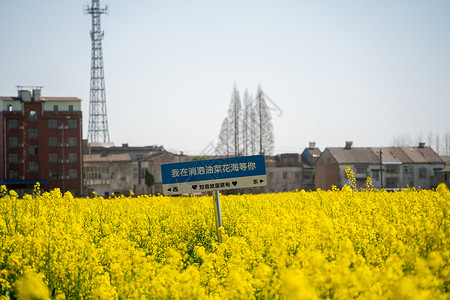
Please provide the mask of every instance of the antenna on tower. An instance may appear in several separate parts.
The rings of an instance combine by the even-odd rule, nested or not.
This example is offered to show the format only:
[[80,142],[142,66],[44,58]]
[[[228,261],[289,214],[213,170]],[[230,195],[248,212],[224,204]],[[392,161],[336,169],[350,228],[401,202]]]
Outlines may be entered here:
[[107,117],[106,100],[103,63],[102,42],[105,33],[101,29],[101,20],[100,18],[102,14],[107,14],[108,10],[107,5],[104,9],[100,7],[100,0],[92,0],[91,6],[86,6],[85,13],[92,15],[92,29],[90,33],[92,42],[91,65],[90,95],[89,110],[88,141],[90,143],[99,142],[108,143],[110,142]]

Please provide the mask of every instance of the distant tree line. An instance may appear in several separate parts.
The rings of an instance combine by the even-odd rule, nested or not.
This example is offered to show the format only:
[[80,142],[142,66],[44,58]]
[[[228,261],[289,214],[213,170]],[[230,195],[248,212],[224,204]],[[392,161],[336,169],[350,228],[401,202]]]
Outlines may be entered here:
[[272,120],[269,108],[266,101],[264,93],[259,85],[258,87],[255,99],[250,95],[246,89],[243,96],[243,104],[241,101],[240,95],[236,85],[234,85],[227,117],[222,122],[218,143],[216,149],[216,153],[220,155],[233,156],[264,154],[272,154],[274,147],[274,138]]
[[450,155],[450,129],[447,129],[447,131],[441,135],[434,133],[430,130],[426,136],[420,134],[413,138],[408,134],[400,134],[394,137],[392,141],[392,146],[404,147],[408,147],[413,145],[416,146],[421,142],[425,142],[427,146],[431,147],[437,154],[442,155],[446,155],[446,156]]

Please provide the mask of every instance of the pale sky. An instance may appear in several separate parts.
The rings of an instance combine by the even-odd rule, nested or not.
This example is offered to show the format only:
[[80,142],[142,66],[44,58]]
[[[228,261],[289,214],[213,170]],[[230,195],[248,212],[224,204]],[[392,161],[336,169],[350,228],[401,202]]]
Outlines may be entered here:
[[[102,16],[104,66],[110,140],[117,145],[128,142],[130,146],[162,145],[168,150],[196,155],[212,142],[217,143],[222,121],[226,117],[234,83],[243,96],[245,89],[255,96],[258,83],[282,111],[281,117],[277,111],[272,112],[275,140],[275,153],[300,152],[313,140],[322,151],[327,147],[344,146],[347,139],[355,146],[389,146],[396,135],[427,136],[430,132],[441,135],[450,129],[450,1],[416,0],[338,1],[250,1],[244,0],[206,1],[101,0],[101,6],[108,5],[109,14]],[[83,137],[87,139],[91,52],[91,16],[83,13],[88,0],[0,0],[0,96],[13,96],[17,94],[17,85],[43,85],[42,96],[72,96],[81,98],[84,122]]]

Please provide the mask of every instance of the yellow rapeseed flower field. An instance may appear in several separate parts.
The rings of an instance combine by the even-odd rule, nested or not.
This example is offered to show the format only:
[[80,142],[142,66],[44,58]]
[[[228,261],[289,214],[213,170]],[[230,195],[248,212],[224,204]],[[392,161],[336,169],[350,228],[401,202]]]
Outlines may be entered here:
[[398,192],[389,192],[371,189],[356,191],[347,186],[340,190],[307,192],[303,191],[274,194],[221,196],[223,226],[223,243],[217,244],[212,197],[173,197],[159,196],[74,198],[70,193],[61,194],[58,189],[43,193],[37,187],[34,194],[20,199],[14,191],[8,191],[3,187],[0,192],[0,298],[39,299],[167,299],[254,299],[450,299],[450,192],[444,184],[434,191],[410,189]]

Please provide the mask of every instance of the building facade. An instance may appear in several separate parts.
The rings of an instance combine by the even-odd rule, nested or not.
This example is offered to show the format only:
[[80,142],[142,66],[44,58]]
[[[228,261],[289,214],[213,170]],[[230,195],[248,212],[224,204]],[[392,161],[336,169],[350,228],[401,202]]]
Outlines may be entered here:
[[297,153],[286,153],[273,156],[265,156],[267,180],[267,185],[263,188],[254,188],[249,191],[251,193],[266,192],[283,192],[303,189],[302,188],[302,171],[301,156]]
[[0,183],[23,194],[31,192],[36,182],[40,183],[42,189],[49,190],[59,187],[63,192],[70,191],[76,195],[83,194],[82,173],[82,122],[81,99],[73,97],[41,97],[41,90],[37,88],[32,90],[20,89],[18,97],[0,97],[0,129],[1,133],[0,162],[1,166]]
[[329,189],[333,186],[340,188],[349,183],[345,171],[347,167],[351,168],[355,174],[356,184],[358,188],[365,188],[367,177],[370,177],[375,188],[382,188],[390,190],[395,190],[413,187],[427,189],[435,187],[431,179],[440,171],[445,168],[445,163],[432,148],[426,147],[423,142],[417,147],[353,147],[349,141],[344,148],[326,148],[317,162],[315,169],[315,182],[316,188],[325,189]]
[[309,190],[315,190],[315,185],[314,181],[315,173],[315,166],[321,154],[320,149],[316,147],[316,142],[310,142],[308,148],[305,148],[301,155],[302,169],[303,167],[302,176],[302,189]]
[[84,177],[84,185],[86,194],[90,196],[94,194],[107,197],[110,196],[129,195],[133,188],[133,171],[131,158],[128,153],[117,154],[113,153],[111,154],[85,154],[83,159]]
[[150,157],[157,156],[165,151],[162,146],[142,146],[134,147],[125,143],[120,146],[116,146],[111,143],[87,143],[87,141],[83,141],[84,147],[84,181],[86,194],[91,196],[94,192],[100,196],[125,195],[129,195],[130,191],[137,194],[151,193],[151,189],[145,189],[145,182],[146,170],[141,168],[141,163]]
[[180,154],[176,154],[165,151],[152,155],[137,161],[133,162],[133,176],[134,184],[133,189],[135,194],[163,194],[162,182],[161,167],[162,164],[175,163],[191,161],[194,157]]

